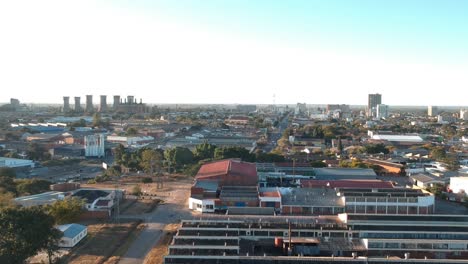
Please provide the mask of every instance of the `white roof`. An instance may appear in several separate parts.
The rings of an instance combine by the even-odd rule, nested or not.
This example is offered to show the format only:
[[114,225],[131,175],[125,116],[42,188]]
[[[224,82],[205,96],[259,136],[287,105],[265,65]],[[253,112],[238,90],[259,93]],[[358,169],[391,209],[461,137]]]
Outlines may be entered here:
[[374,135],[373,134],[372,139],[377,140],[396,141],[409,142],[422,142],[423,140],[420,136],[412,135]]

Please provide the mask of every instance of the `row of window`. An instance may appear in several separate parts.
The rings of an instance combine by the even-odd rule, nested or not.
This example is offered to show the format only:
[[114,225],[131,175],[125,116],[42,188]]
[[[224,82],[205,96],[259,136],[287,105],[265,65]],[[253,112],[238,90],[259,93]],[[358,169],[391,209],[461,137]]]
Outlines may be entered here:
[[369,242],[368,244],[368,248],[371,249],[385,248],[388,249],[440,249],[461,250],[468,250],[468,245],[464,243],[453,244],[443,243],[407,243],[387,242]]
[[360,234],[361,239],[362,238],[372,238],[395,239],[442,239],[463,240],[468,240],[468,234],[445,233],[370,233],[364,232]]

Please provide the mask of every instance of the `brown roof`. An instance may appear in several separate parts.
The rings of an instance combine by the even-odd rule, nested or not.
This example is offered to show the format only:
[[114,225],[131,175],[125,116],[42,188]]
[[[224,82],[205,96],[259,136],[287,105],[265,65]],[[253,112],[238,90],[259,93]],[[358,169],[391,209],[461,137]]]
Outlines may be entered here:
[[262,197],[281,197],[281,195],[279,191],[269,191],[267,192],[261,192],[260,195]]
[[196,176],[197,179],[209,178],[215,176],[228,175],[226,174],[235,175],[244,175],[248,176],[257,177],[256,167],[254,163],[249,163],[236,160],[220,160],[222,161],[217,161],[209,163],[202,165],[198,172]]
[[302,180],[300,185],[304,188],[319,188],[323,187],[336,188],[372,188],[385,189],[389,189],[393,188],[393,184],[389,181],[373,180],[329,180],[331,181],[323,180]]

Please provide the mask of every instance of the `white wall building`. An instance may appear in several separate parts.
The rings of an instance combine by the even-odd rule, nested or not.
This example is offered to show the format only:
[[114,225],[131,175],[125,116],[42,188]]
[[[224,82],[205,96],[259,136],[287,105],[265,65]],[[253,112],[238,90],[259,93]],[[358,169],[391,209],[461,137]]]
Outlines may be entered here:
[[376,108],[377,108],[377,113],[376,117],[380,119],[381,118],[387,118],[388,116],[388,105],[382,104],[378,104]]
[[21,167],[29,167],[34,168],[35,165],[33,160],[20,159],[12,158],[0,157],[0,167],[18,168]]
[[468,121],[468,110],[466,109],[461,109],[460,112],[460,119],[466,121]]
[[82,225],[76,224],[68,224],[64,225],[57,226],[57,227],[62,233],[63,231],[63,236],[60,240],[59,243],[59,247],[65,247],[69,248],[73,247],[83,239],[87,234],[87,227]]
[[105,155],[105,138],[104,134],[100,133],[102,134],[97,134],[89,135],[85,136],[84,140],[85,152],[85,156],[88,157],[104,157]]
[[468,177],[451,177],[450,180],[450,188],[453,192],[454,193],[464,193],[462,192],[468,193]]
[[428,116],[434,116],[438,115],[438,108],[435,106],[428,106]]

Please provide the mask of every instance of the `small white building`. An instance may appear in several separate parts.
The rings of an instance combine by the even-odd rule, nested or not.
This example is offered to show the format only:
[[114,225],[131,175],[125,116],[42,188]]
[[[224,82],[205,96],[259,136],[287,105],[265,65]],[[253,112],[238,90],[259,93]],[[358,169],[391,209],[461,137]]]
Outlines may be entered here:
[[71,223],[73,224],[68,224],[57,226],[57,230],[58,228],[62,233],[63,231],[63,236],[60,240],[59,243],[59,247],[64,247],[69,248],[73,247],[83,239],[87,234],[87,227],[79,224],[77,224]]
[[16,168],[23,167],[29,167],[34,168],[35,165],[33,160],[20,159],[12,158],[0,157],[0,167]]
[[453,192],[454,193],[468,193],[468,178],[467,176],[463,176],[461,177],[451,177],[450,180],[450,188]]
[[105,137],[103,133],[98,134],[88,135],[84,137],[85,152],[85,156],[88,157],[104,157],[105,153]]

